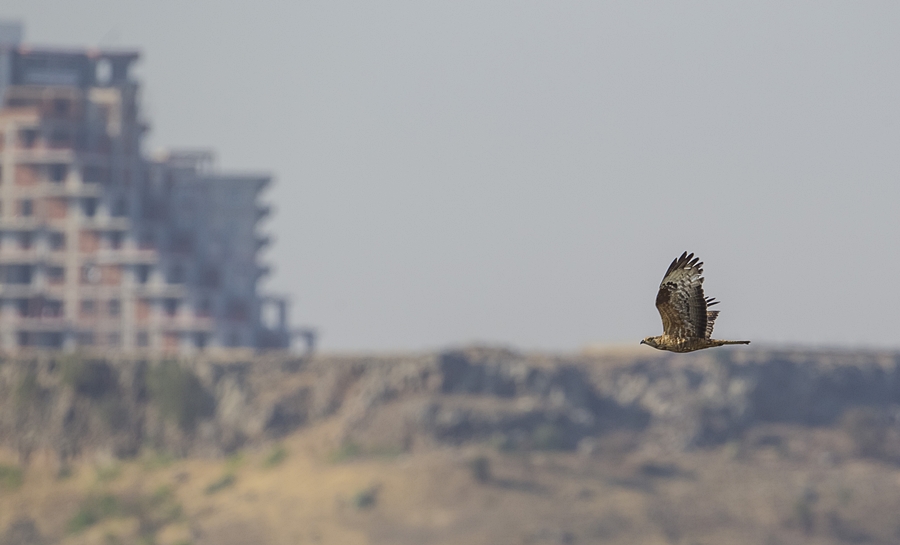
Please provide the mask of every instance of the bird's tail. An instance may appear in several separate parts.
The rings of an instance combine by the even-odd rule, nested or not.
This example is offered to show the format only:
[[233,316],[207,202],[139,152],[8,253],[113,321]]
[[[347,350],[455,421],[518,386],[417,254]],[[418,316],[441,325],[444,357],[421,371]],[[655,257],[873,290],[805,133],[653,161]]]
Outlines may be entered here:
[[723,345],[741,345],[739,344],[749,345],[751,341],[734,341],[729,340],[725,341],[721,341]]

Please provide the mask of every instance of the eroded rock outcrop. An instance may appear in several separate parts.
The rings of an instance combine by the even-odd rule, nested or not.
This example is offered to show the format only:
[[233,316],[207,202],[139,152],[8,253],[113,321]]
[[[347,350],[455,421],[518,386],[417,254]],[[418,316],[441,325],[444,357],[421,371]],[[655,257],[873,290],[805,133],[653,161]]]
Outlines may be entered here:
[[24,461],[36,450],[53,451],[61,460],[96,452],[122,457],[135,455],[143,448],[161,449],[179,455],[214,456],[276,438],[326,419],[337,419],[343,441],[374,450],[407,450],[421,442],[459,444],[474,441],[494,441],[499,447],[573,449],[581,442],[621,430],[640,435],[641,441],[669,450],[715,445],[737,437],[759,423],[782,422],[814,426],[833,424],[851,408],[870,407],[890,421],[900,405],[900,354],[745,350],[678,355],[624,357],[605,354],[553,355],[522,354],[511,350],[475,347],[432,354],[373,357],[317,357],[305,360],[271,356],[249,361],[151,361],[47,356],[0,362],[0,445],[16,449]]

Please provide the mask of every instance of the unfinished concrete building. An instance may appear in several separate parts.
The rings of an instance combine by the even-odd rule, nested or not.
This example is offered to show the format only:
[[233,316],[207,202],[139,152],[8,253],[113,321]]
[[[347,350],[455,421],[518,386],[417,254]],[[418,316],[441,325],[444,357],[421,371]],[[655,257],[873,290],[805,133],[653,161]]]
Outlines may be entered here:
[[258,234],[258,223],[270,210],[259,202],[260,193],[270,182],[269,176],[244,176],[215,173],[210,153],[175,152],[153,159],[144,158],[140,144],[147,129],[138,106],[138,84],[129,77],[129,67],[140,57],[137,51],[68,50],[20,46],[20,30],[8,24],[0,27],[0,324],[0,350],[8,354],[36,348],[164,352],[181,354],[220,348],[283,349],[290,346],[286,299],[259,294],[258,281],[269,271],[257,258],[269,238]]

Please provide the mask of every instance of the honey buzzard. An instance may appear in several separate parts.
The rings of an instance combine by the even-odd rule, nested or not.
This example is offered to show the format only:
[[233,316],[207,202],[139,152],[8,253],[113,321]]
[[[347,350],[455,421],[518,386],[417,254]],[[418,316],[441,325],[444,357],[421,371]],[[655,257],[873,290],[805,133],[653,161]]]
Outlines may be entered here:
[[715,340],[711,338],[714,323],[720,311],[707,309],[719,303],[711,297],[705,297],[703,291],[702,262],[691,253],[684,252],[681,256],[673,261],[668,268],[660,285],[656,300],[656,306],[661,316],[664,330],[663,335],[645,338],[640,342],[657,349],[683,353],[713,347],[736,344],[749,344],[750,341]]

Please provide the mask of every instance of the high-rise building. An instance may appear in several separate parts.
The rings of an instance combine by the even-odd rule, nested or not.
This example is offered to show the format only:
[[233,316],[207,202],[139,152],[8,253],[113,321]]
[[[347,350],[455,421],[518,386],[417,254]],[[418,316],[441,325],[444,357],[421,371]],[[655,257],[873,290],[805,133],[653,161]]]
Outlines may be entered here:
[[147,159],[140,144],[147,129],[138,105],[139,87],[128,72],[140,53],[130,50],[88,50],[25,47],[20,44],[21,26],[0,23],[0,302],[0,350],[9,354],[33,348],[62,349],[99,349],[177,353],[220,348],[280,349],[290,346],[286,299],[260,294],[257,283],[268,271],[257,256],[270,240],[258,232],[258,222],[271,211],[258,200],[271,178],[215,172],[210,152],[184,151]]

